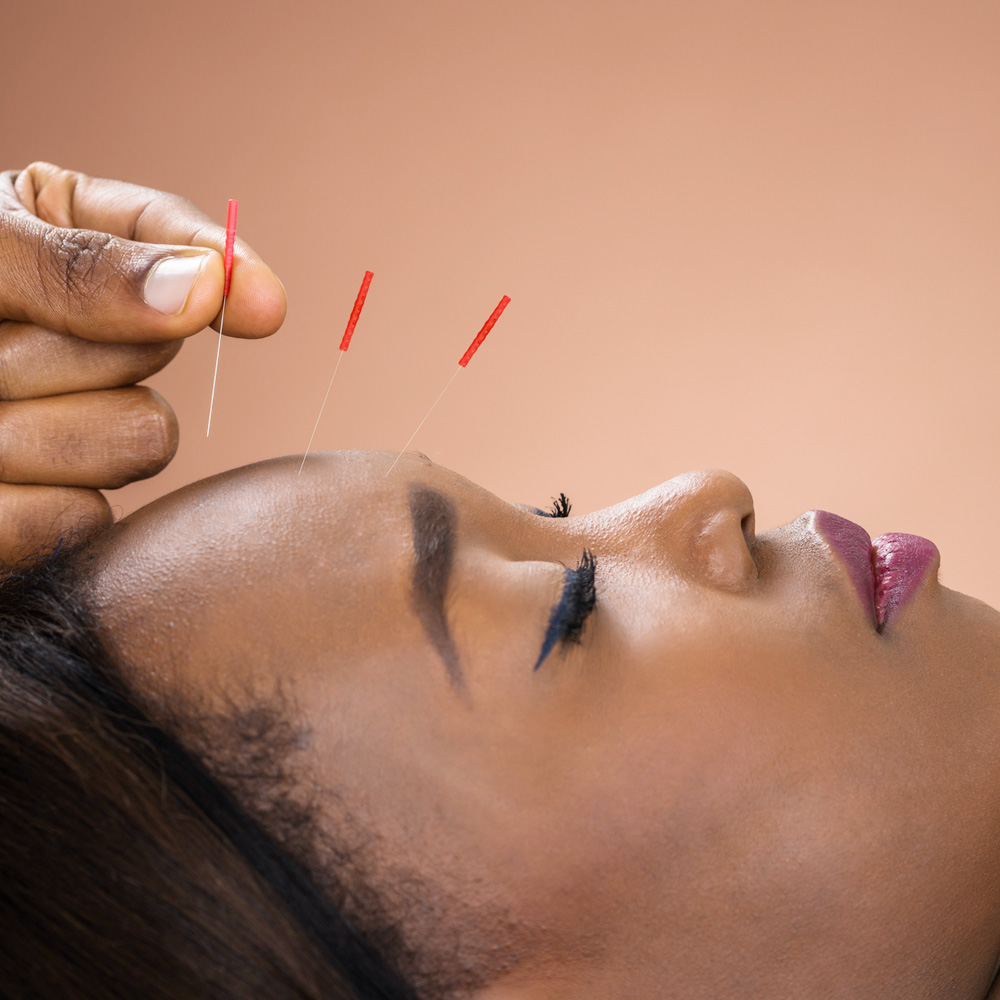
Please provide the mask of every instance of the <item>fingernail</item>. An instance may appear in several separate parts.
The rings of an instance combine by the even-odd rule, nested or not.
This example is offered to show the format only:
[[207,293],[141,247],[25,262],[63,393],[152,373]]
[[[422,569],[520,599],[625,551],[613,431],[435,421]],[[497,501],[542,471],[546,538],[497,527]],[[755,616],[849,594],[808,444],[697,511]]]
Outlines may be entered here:
[[147,276],[143,291],[143,296],[146,304],[166,315],[176,315],[182,311],[207,259],[207,253],[187,256],[169,257],[155,264]]

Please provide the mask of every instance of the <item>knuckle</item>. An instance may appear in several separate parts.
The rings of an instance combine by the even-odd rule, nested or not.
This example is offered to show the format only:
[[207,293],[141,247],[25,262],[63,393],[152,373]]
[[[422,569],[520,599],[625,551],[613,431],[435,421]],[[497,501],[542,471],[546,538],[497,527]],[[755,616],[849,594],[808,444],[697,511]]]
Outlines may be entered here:
[[55,187],[61,187],[72,195],[72,191],[80,181],[87,178],[81,172],[62,167],[49,161],[37,160],[29,164],[23,172],[30,176],[37,194],[42,194],[46,188]]
[[86,297],[88,303],[98,303],[110,293],[113,270],[101,267],[115,238],[108,234],[88,230],[52,228],[44,232],[38,252],[38,269],[42,287],[46,289],[52,298],[50,289],[53,283],[68,303]]
[[23,172],[34,176],[38,176],[42,177],[54,174],[62,171],[62,168],[48,161],[41,160],[37,160],[32,162],[25,167]]
[[23,181],[19,182],[20,192],[27,201],[29,210],[40,219],[56,226],[73,228],[75,190],[83,175],[39,160],[31,165],[22,173]]

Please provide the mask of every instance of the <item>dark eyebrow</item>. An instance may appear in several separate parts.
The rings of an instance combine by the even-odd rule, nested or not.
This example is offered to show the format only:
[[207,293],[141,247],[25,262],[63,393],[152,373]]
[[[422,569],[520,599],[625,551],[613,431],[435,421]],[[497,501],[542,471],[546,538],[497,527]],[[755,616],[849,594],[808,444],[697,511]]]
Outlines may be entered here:
[[449,681],[457,690],[465,687],[457,650],[448,627],[444,605],[454,559],[456,511],[452,501],[435,490],[416,484],[409,484],[409,506],[412,524],[414,559],[412,574],[412,604],[428,638],[444,662]]

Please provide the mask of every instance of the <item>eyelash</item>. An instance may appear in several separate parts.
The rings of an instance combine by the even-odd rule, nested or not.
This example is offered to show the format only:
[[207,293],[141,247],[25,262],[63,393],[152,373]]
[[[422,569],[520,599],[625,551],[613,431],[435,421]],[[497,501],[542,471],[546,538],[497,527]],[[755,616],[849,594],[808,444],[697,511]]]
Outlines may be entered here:
[[538,515],[547,517],[562,518],[568,517],[572,508],[572,504],[565,494],[561,492],[557,498],[553,498],[553,502],[551,510],[545,511],[538,509]]
[[564,588],[559,601],[551,610],[549,622],[541,652],[534,668],[538,669],[556,643],[573,644],[580,643],[584,628],[589,617],[596,607],[596,589],[595,582],[597,561],[592,552],[585,550],[576,568],[565,567]]

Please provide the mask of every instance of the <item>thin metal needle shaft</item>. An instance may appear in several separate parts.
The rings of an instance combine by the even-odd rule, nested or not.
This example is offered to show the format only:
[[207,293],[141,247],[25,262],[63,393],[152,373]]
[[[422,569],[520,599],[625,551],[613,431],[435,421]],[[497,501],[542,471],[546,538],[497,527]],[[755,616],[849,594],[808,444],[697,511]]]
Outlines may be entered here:
[[221,312],[219,335],[217,349],[217,353],[214,370],[208,422],[206,433],[207,438],[210,434],[211,423],[214,401],[221,348],[222,341],[225,311],[228,298],[226,295],[223,299],[222,314]]
[[387,477],[412,442],[415,437],[449,387],[461,368],[457,368],[428,411],[393,462],[386,474]]
[[302,469],[311,449],[311,446],[331,390],[342,360],[347,351],[339,351],[337,361],[317,417],[297,474],[301,474]]

